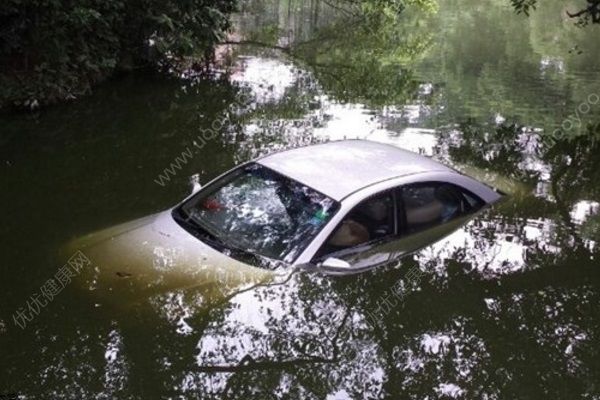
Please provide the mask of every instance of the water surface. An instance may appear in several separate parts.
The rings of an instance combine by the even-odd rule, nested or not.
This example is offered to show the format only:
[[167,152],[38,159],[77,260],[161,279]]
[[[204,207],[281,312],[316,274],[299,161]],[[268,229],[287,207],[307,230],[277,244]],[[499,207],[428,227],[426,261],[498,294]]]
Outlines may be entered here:
[[[592,134],[600,121],[600,68],[596,28],[577,29],[562,16],[562,1],[549,1],[528,19],[515,15],[506,1],[446,1],[436,13],[407,9],[396,24],[365,25],[319,1],[272,1],[246,3],[230,39],[255,43],[219,48],[215,79],[169,79],[152,76],[126,77],[102,86],[93,96],[31,115],[3,116],[0,120],[0,203],[5,215],[1,230],[4,261],[0,270],[0,393],[18,393],[27,399],[141,398],[450,398],[591,399],[600,397],[600,301],[597,242],[600,238],[600,145]],[[23,330],[14,324],[13,316],[63,266],[56,254],[64,243],[87,232],[158,212],[174,205],[188,193],[187,178],[198,172],[203,183],[234,165],[270,151],[321,141],[357,137],[384,142],[424,154],[454,166],[505,177],[516,194],[447,238],[402,261],[401,265],[340,279],[299,272],[278,285],[256,287],[213,302],[204,289],[166,291],[124,308],[106,304],[72,281]],[[199,144],[199,136],[217,126],[218,136]],[[191,148],[194,152],[174,170],[173,161]],[[396,284],[405,289],[403,298],[389,297]],[[406,276],[416,266],[423,274],[419,281]],[[551,136],[560,128],[562,139]]]

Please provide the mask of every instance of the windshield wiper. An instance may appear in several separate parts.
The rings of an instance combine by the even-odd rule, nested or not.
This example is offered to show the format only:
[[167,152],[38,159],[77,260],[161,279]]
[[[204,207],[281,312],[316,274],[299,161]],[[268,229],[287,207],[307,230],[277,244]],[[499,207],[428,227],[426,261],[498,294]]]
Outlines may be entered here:
[[188,231],[197,237],[201,236],[205,240],[211,243],[215,247],[226,248],[224,242],[214,234],[207,229],[194,219],[182,209],[178,209],[173,212],[173,216],[176,220],[178,222],[186,227]]
[[259,254],[250,249],[234,245],[220,238],[204,226],[198,221],[194,219],[182,209],[176,209],[172,214],[175,220],[185,227],[186,230],[199,239],[205,242],[214,248],[222,252],[225,251],[229,252],[231,257],[238,259],[242,257],[248,258],[260,265],[267,264],[271,262],[278,261]]

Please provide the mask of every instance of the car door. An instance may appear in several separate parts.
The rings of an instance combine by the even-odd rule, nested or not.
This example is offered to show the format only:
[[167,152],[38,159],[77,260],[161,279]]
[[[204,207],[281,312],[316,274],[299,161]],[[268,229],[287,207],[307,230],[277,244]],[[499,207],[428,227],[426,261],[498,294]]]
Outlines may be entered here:
[[387,262],[394,251],[393,242],[397,239],[398,229],[398,215],[396,206],[397,202],[395,190],[388,190],[372,196],[364,200],[352,209],[337,226],[313,258],[313,262],[317,264],[328,258],[336,258],[349,263],[353,272],[363,270]]
[[477,211],[481,210],[485,202],[469,191],[459,186],[445,182],[424,182],[401,186],[396,193],[398,213],[399,239],[394,254],[389,258],[397,259],[431,244],[439,240],[458,229],[472,218]]
[[459,186],[443,182],[425,182],[406,185],[377,194],[363,201],[348,213],[319,250],[313,259],[313,263],[317,264],[329,258],[335,258],[347,262],[350,266],[349,272],[358,272],[395,261],[446,236],[471,219],[474,213],[482,208],[485,203],[476,196]]

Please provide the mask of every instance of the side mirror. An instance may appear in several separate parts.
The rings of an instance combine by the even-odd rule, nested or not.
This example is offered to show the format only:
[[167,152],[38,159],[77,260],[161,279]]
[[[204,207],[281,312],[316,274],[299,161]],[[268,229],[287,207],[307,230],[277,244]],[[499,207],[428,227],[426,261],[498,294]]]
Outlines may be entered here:
[[340,271],[349,270],[352,268],[350,264],[350,263],[340,259],[332,257],[329,257],[322,263],[318,266],[326,270]]
[[202,186],[200,183],[200,178],[199,174],[195,174],[190,177],[189,181],[192,188],[191,190],[191,194],[194,194],[198,192],[202,187]]
[[301,264],[296,266],[304,270],[312,272],[319,272],[331,275],[346,275],[355,272],[350,263],[340,259],[332,257],[328,257],[325,261],[317,264],[311,263]]

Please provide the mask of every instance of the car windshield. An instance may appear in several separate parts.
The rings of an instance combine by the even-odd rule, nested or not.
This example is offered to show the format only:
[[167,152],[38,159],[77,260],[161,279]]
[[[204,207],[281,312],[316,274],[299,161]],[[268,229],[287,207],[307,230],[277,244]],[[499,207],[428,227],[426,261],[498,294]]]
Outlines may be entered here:
[[326,196],[302,184],[254,162],[238,168],[202,190],[182,205],[179,213],[197,229],[210,236],[209,245],[211,241],[233,251],[229,255],[234,256],[235,250],[254,254],[281,261],[292,262],[309,243],[338,209],[338,203]]

